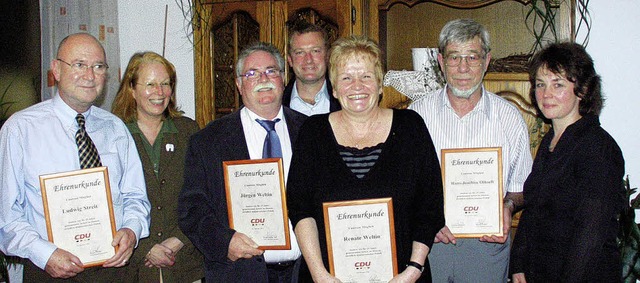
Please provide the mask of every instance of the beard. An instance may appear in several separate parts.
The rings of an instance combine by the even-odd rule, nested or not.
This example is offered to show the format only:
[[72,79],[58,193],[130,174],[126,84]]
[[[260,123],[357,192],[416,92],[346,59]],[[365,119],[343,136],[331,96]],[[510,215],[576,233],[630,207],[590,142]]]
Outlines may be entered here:
[[461,90],[456,88],[452,86],[448,86],[451,90],[454,96],[461,98],[467,99],[482,85],[482,81],[481,81],[476,85],[467,90]]

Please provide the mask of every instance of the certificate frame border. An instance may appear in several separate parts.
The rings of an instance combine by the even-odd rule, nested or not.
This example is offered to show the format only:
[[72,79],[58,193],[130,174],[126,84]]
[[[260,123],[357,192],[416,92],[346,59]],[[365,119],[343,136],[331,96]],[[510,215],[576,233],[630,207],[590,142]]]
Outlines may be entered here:
[[[110,223],[112,235],[112,238],[115,237],[116,232],[114,212],[110,186],[108,169],[105,165],[101,167],[97,167],[57,173],[41,175],[39,177],[42,196],[44,213],[45,217],[47,231],[48,241],[55,244],[54,237],[51,226],[51,223],[47,193],[45,182],[51,179],[62,178],[99,172],[102,172],[105,184],[105,192],[107,196],[107,205],[109,212]],[[99,266],[108,260],[108,259],[84,263],[83,261],[83,268]],[[118,246],[114,247],[114,253],[118,252]]]
[[347,206],[353,206],[371,204],[386,204],[388,213],[390,233],[390,239],[393,270],[393,276],[398,275],[397,256],[395,233],[395,228],[392,197],[387,197],[385,198],[355,200],[341,201],[323,202],[323,213],[327,246],[328,257],[330,269],[330,273],[335,276],[335,266],[333,258],[333,247],[332,243],[330,222],[328,216],[328,211],[330,207]]
[[230,193],[228,169],[228,166],[253,164],[272,163],[277,163],[278,171],[280,182],[280,197],[282,205],[283,216],[282,220],[285,228],[285,245],[262,246],[258,246],[258,249],[267,250],[291,250],[290,230],[288,218],[288,211],[286,199],[282,158],[266,158],[264,159],[254,159],[223,161],[223,171],[225,186],[225,190],[227,205],[227,212],[229,225],[232,230],[234,226],[232,210],[232,201]]
[[504,199],[503,176],[503,164],[502,147],[480,147],[476,148],[457,148],[441,149],[441,169],[443,188],[444,210],[445,217],[447,214],[447,206],[446,202],[447,186],[445,178],[446,174],[446,155],[450,153],[473,152],[491,152],[495,151],[497,153],[498,169],[498,192],[499,222],[499,230],[495,233],[452,233],[457,238],[480,238],[485,235],[488,236],[493,235],[503,237],[504,235],[504,212],[503,197]]

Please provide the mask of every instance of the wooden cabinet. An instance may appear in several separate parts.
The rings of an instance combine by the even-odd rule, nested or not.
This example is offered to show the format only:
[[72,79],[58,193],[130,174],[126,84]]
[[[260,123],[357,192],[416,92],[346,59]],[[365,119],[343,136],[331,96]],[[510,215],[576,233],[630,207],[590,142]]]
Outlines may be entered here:
[[378,39],[378,8],[374,1],[364,0],[330,0],[318,1],[296,0],[244,1],[216,0],[205,3],[196,0],[194,9],[196,16],[194,22],[194,44],[196,92],[196,120],[202,126],[215,119],[239,109],[242,104],[235,86],[235,65],[239,52],[247,45],[258,40],[275,44],[286,58],[286,47],[288,42],[287,22],[303,20],[317,23],[326,28],[332,40],[349,35],[365,35],[374,39]]
[[[472,18],[485,26],[489,32],[493,59],[503,58],[508,56],[531,53],[535,38],[530,27],[534,25],[532,17],[526,21],[526,15],[532,8],[532,0],[378,0],[379,16],[379,41],[386,55],[387,70],[412,70],[411,48],[424,47],[437,47],[439,33],[441,29],[448,21],[459,18]],[[568,40],[573,39],[574,29],[574,19],[575,0],[557,0],[552,9],[555,14],[555,24],[557,35],[560,40]]]

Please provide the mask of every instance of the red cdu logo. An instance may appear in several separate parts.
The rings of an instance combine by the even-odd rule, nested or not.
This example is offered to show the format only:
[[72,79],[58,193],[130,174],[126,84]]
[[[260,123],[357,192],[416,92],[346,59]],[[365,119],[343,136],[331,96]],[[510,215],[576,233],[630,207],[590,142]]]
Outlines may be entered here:
[[91,234],[92,233],[81,233],[83,234],[78,234],[74,236],[74,238],[76,241],[77,242],[86,241],[90,240]]
[[263,218],[260,218],[256,219],[251,219],[250,222],[252,226],[263,226],[265,222],[265,219]]
[[367,262],[355,262],[354,267],[357,269],[369,269],[371,265],[371,262],[369,261]]

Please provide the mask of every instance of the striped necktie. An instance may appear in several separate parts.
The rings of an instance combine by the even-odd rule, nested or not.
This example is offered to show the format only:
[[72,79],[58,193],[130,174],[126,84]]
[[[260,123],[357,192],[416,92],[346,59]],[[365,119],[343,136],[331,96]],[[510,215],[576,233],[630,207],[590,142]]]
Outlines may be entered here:
[[102,166],[98,152],[94,144],[89,136],[86,131],[85,126],[85,119],[82,114],[78,114],[76,118],[79,128],[76,133],[75,137],[78,148],[79,158],[81,169],[84,169]]

